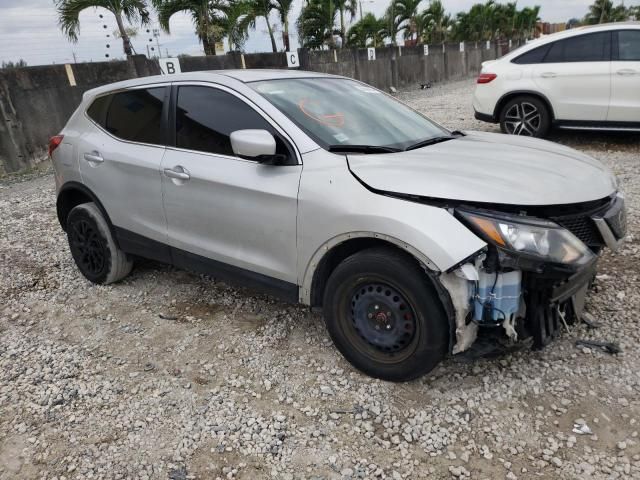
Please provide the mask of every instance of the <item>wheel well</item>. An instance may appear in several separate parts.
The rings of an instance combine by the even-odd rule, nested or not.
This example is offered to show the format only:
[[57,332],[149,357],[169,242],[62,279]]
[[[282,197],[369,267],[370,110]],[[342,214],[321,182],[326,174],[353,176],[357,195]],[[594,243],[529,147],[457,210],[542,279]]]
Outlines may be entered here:
[[495,109],[494,113],[494,117],[496,121],[500,121],[500,116],[502,109],[507,102],[512,99],[516,97],[523,96],[530,96],[536,98],[544,103],[551,117],[551,121],[555,119],[553,109],[549,101],[545,96],[535,92],[523,91],[525,92],[514,92],[504,95],[498,102]]
[[311,288],[311,307],[321,307],[323,302],[324,293],[327,282],[331,274],[338,265],[344,260],[350,256],[360,251],[374,247],[383,247],[398,251],[417,262],[417,259],[409,253],[392,243],[384,240],[373,238],[355,238],[344,242],[334,247],[322,257],[314,273]]
[[80,183],[73,182],[64,186],[58,194],[56,206],[58,219],[63,230],[66,230],[67,218],[72,209],[78,205],[91,202],[95,203],[98,208],[104,217],[112,233],[114,232],[112,223],[103,206],[93,192]]

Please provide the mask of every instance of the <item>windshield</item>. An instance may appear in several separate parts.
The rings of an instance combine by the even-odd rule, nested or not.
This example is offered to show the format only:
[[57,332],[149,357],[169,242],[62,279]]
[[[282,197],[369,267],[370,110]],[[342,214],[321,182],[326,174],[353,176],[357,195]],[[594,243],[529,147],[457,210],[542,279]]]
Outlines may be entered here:
[[402,150],[432,139],[451,136],[449,132],[403,104],[375,89],[355,81],[346,79],[317,78],[305,79],[282,79],[254,82],[250,85],[299,126],[318,143],[324,148],[336,151],[349,151],[349,146],[368,147],[384,147],[375,149],[370,148],[362,153],[383,153],[387,151]]

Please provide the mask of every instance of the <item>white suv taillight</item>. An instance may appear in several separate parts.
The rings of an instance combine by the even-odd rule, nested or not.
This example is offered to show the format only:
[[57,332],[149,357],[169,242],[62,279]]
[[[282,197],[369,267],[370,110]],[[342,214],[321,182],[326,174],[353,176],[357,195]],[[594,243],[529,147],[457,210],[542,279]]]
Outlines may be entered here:
[[52,156],[52,154],[55,150],[61,143],[64,137],[64,135],[57,135],[52,137],[51,137],[49,141],[48,152],[50,159]]
[[477,80],[477,84],[484,84],[489,83],[494,80],[497,76],[496,74],[492,73],[482,73],[478,76]]

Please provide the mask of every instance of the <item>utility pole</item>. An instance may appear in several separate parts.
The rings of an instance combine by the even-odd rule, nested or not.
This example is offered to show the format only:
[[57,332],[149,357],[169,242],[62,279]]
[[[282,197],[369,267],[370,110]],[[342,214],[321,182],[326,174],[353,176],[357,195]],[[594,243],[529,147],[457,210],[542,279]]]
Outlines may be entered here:
[[154,28],[153,31],[153,36],[155,37],[157,46],[158,52],[159,57],[162,58],[161,50],[159,40],[160,33],[159,30]]

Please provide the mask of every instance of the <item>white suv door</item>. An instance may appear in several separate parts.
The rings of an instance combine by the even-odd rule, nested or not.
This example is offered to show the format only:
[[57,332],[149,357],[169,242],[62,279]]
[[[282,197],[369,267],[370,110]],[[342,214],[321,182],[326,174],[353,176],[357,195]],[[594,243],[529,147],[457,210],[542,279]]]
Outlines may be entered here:
[[614,49],[614,59],[612,63],[612,82],[611,101],[607,121],[626,122],[640,122],[640,29],[629,30],[619,30],[614,33]]
[[553,108],[556,120],[606,121],[611,89],[610,32],[599,32],[571,37],[551,44],[542,63],[533,65],[532,72],[533,79],[540,90],[549,100]]
[[[174,91],[175,116],[171,121],[175,126],[175,148],[168,147],[162,163],[163,200],[168,226],[169,244],[177,249],[174,260],[179,264],[199,263],[192,254],[240,268],[232,273],[244,276],[246,280],[261,280],[246,274],[254,272],[292,284],[297,283],[296,222],[298,189],[302,166],[298,161],[293,148],[268,121],[243,99],[229,89],[202,85],[175,84]],[[291,161],[289,165],[267,165],[235,156],[232,150],[229,135],[234,131],[243,129],[264,129],[274,133],[277,140],[277,153],[285,153]],[[224,266],[216,264],[217,270],[224,270]]]

